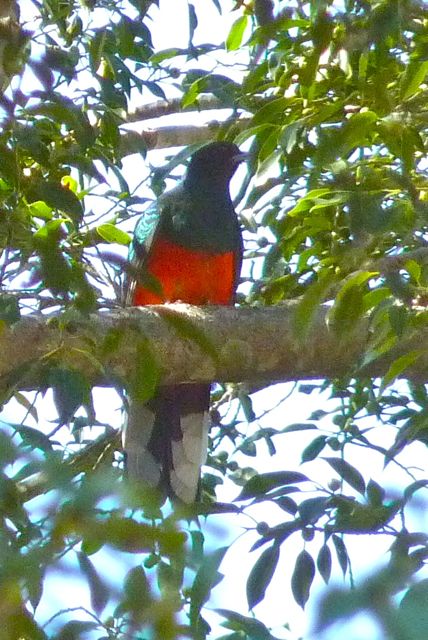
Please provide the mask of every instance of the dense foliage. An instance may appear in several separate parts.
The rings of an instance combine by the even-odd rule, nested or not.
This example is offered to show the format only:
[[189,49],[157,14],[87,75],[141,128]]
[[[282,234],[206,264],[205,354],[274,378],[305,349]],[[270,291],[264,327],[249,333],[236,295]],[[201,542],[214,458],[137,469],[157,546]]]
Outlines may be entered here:
[[[385,636],[393,640],[420,640],[426,636],[428,587],[423,571],[428,552],[428,532],[413,525],[412,512],[423,503],[428,480],[420,469],[405,466],[417,452],[419,467],[425,463],[428,426],[428,397],[424,383],[399,380],[427,348],[422,344],[394,362],[381,380],[370,377],[370,364],[426,323],[427,278],[428,166],[425,158],[428,128],[428,14],[424,0],[297,0],[293,2],[203,0],[186,4],[189,37],[187,48],[154,49],[152,37],[160,26],[157,0],[35,0],[21,3],[19,19],[14,2],[4,2],[1,14],[2,84],[0,146],[1,321],[4,331],[27,313],[54,313],[66,332],[78,313],[89,314],[104,306],[118,305],[130,222],[150,198],[160,193],[190,152],[187,125],[178,126],[173,140],[165,132],[161,146],[186,146],[156,170],[150,164],[151,135],[128,135],[123,125],[155,114],[149,102],[173,98],[178,111],[217,108],[218,127],[199,126],[201,138],[224,137],[252,150],[252,162],[236,197],[245,231],[246,256],[240,304],[258,306],[298,299],[295,315],[296,341],[304,342],[311,333],[315,310],[324,302],[330,303],[329,323],[339,342],[364,314],[370,317],[371,332],[364,359],[343,379],[301,383],[295,393],[331,398],[304,423],[261,426],[245,386],[215,386],[213,427],[201,503],[190,510],[162,508],[147,488],[128,487],[122,478],[122,458],[114,425],[100,423],[90,381],[71,366],[61,345],[1,382],[2,401],[6,408],[1,433],[1,553],[0,588],[1,638],[206,638],[210,631],[204,606],[229,565],[222,562],[228,547],[216,548],[208,528],[226,513],[252,513],[253,556],[249,556],[247,599],[250,612],[264,599],[283,551],[295,555],[293,573],[285,578],[298,605],[305,607],[315,578],[328,582],[339,567],[345,579],[342,588],[328,591],[318,614],[318,631],[361,610],[371,612]],[[91,609],[68,610],[67,599],[42,605],[49,615],[39,615],[47,584],[56,570],[67,571],[62,584],[79,574],[89,586]],[[357,533],[369,547],[374,536],[384,534],[390,554],[378,572],[361,584],[353,574],[349,546]],[[228,640],[277,638],[277,632],[248,612],[221,610],[218,615]],[[300,459],[306,466],[260,473],[256,454],[296,446],[295,436],[307,435]],[[147,396],[153,388],[155,354],[147,355],[136,379],[115,381],[119,395],[136,389]],[[208,10],[230,16],[228,31],[218,36],[219,42],[201,42],[199,31]],[[37,420],[46,389],[53,388],[57,418],[54,427]],[[400,467],[404,482],[392,492],[381,480],[382,464]],[[135,188],[121,162],[132,151],[145,171]],[[40,380],[37,399],[22,391],[29,368]],[[214,491],[227,477],[234,503],[217,503]],[[359,448],[380,463],[376,471],[352,460]],[[111,576],[112,556],[129,568],[122,583]],[[103,368],[102,352],[88,340],[87,360]],[[103,346],[105,352],[114,349],[120,336],[112,334]],[[24,419],[10,419],[18,403],[25,409]]]

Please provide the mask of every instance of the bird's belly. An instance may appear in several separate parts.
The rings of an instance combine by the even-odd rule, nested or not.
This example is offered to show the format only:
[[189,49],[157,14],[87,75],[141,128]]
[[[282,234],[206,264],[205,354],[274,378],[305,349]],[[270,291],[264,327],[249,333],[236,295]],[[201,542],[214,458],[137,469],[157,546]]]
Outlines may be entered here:
[[229,304],[233,301],[235,282],[236,259],[233,251],[220,254],[210,254],[203,251],[190,250],[163,239],[158,239],[151,248],[145,267],[148,273],[156,279],[156,291],[137,285],[134,292],[133,305],[139,305],[160,304],[166,302],[182,301],[190,304],[201,305],[208,303],[215,304]]

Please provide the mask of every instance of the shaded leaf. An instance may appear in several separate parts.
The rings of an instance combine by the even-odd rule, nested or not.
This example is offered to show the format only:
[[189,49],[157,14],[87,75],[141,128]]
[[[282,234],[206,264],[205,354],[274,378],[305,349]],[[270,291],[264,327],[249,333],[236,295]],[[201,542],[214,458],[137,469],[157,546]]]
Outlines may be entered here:
[[103,581],[102,581],[89,557],[84,553],[78,551],[77,555],[81,571],[85,576],[89,586],[91,602],[91,606],[98,615],[102,612],[107,604],[109,596],[108,590]]
[[162,309],[158,309],[158,312],[165,321],[172,326],[180,337],[191,340],[197,344],[201,350],[207,354],[217,363],[219,357],[216,349],[205,333],[200,329],[190,320],[178,312],[171,308],[163,307]]
[[97,629],[99,625],[95,622],[89,621],[83,621],[73,620],[63,625],[60,630],[55,636],[55,640],[82,640],[88,633]]
[[303,549],[297,557],[291,580],[291,586],[294,599],[303,609],[309,597],[311,587],[315,574],[315,564],[309,553]]
[[331,556],[331,552],[327,544],[323,544],[318,554],[317,559],[317,568],[325,583],[328,584],[330,578],[331,572],[332,560]]
[[361,473],[346,461],[340,458],[335,458],[327,457],[324,458],[342,479],[357,491],[362,494],[364,494],[366,488],[364,479]]
[[156,358],[148,340],[142,336],[135,345],[136,353],[136,360],[134,374],[132,378],[129,382],[128,390],[132,398],[144,402],[150,399],[154,394],[158,384],[160,373]]
[[374,506],[381,506],[385,497],[385,490],[377,483],[371,479],[370,480],[367,485],[366,492],[369,503]]
[[349,561],[347,550],[342,538],[335,534],[332,537],[333,544],[334,544],[338,561],[344,575],[345,575],[348,567]]
[[10,326],[19,320],[21,316],[20,311],[19,301],[17,297],[12,295],[4,293],[0,295],[0,320]]
[[408,589],[401,601],[398,613],[398,622],[400,631],[407,640],[425,640],[428,627],[428,579],[424,579],[415,584]]
[[[239,632],[244,632],[252,640],[275,640],[266,626],[261,622],[251,617],[246,616],[230,610],[224,609],[215,609],[215,612],[227,619],[227,623],[222,622],[222,626],[235,630]],[[242,638],[242,633],[238,633],[237,638]]]
[[45,452],[49,452],[53,450],[52,444],[48,436],[38,429],[22,425],[17,424],[13,425],[14,429],[18,432],[23,442],[23,445],[27,446],[32,449],[37,448]]
[[328,437],[324,435],[320,435],[313,440],[304,450],[302,453],[301,460],[302,463],[310,461],[316,458],[321,452],[324,448]]
[[314,524],[321,516],[325,514],[330,504],[330,497],[324,497],[320,496],[318,497],[310,498],[305,500],[300,503],[298,507],[298,511],[304,524]]
[[300,340],[304,340],[310,331],[314,318],[320,303],[324,300],[325,295],[331,286],[334,280],[334,273],[327,271],[321,274],[318,281],[308,287],[296,308],[293,317],[293,327],[296,335]]
[[70,421],[79,407],[90,403],[91,386],[88,381],[80,371],[57,366],[50,369],[48,376],[49,383],[52,388],[54,401],[60,423],[64,424]]
[[279,558],[280,549],[279,545],[274,543],[273,545],[264,551],[262,553],[254,565],[248,577],[246,591],[249,609],[253,609],[259,602],[264,599],[266,590],[271,581],[277,565]]
[[418,491],[422,488],[428,488],[428,479],[422,479],[412,483],[406,487],[404,494],[404,499],[405,501],[410,500],[414,493]]
[[33,185],[29,194],[28,193],[29,203],[41,201],[45,203],[51,208],[60,210],[69,215],[75,222],[79,222],[83,215],[83,210],[81,202],[71,190],[58,183],[51,181],[40,181]]
[[123,615],[124,612],[129,612],[134,619],[139,620],[144,618],[146,608],[151,604],[152,600],[149,583],[144,570],[143,566],[137,566],[128,571],[124,581],[124,595],[122,600],[116,608],[115,615]]
[[317,426],[313,423],[296,423],[289,425],[280,431],[282,432],[280,433],[285,433],[299,431],[312,430],[316,430]]
[[229,547],[222,547],[211,553],[205,557],[196,575],[191,588],[190,605],[190,610],[189,615],[192,623],[196,624],[200,615],[201,608],[208,599],[212,589],[220,582],[223,576],[218,571],[220,565]]
[[242,490],[240,495],[235,500],[245,500],[262,495],[263,496],[271,490],[285,485],[298,483],[308,481],[308,479],[305,475],[298,472],[290,471],[277,471],[253,476],[250,480],[247,481]]

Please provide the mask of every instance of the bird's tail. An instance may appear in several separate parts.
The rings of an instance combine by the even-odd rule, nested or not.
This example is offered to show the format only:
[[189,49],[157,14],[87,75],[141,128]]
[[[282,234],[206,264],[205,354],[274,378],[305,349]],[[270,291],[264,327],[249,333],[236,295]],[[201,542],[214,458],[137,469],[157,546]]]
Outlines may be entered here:
[[210,386],[200,384],[184,384],[161,387],[149,402],[130,401],[126,424],[124,429],[123,444],[126,455],[126,467],[129,478],[142,481],[152,486],[159,487],[163,494],[190,504],[197,498],[201,466],[206,460],[208,439]]

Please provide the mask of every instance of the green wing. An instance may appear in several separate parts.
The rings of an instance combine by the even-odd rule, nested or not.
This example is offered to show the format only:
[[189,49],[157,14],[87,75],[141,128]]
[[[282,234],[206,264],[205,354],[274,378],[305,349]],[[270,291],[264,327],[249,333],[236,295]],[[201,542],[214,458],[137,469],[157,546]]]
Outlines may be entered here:
[[182,186],[181,184],[170,191],[162,195],[147,208],[140,217],[135,227],[133,237],[128,256],[128,262],[129,266],[125,284],[125,290],[124,301],[126,306],[132,303],[135,286],[138,282],[158,293],[159,283],[155,282],[153,277],[145,271],[145,262],[155,239],[160,230],[162,219],[166,217],[171,217],[175,211],[181,210],[184,204],[183,199]]

